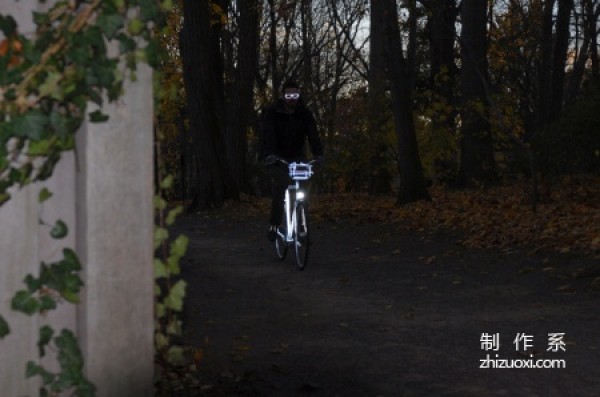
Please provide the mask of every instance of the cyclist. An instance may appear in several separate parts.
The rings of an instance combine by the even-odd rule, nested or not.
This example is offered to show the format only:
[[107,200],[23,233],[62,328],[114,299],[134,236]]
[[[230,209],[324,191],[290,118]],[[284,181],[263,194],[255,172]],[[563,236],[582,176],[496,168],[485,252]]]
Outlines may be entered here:
[[323,162],[323,148],[312,112],[306,106],[302,98],[299,85],[293,80],[288,80],[283,86],[282,96],[265,110],[263,114],[262,125],[263,149],[265,156],[265,163],[268,167],[272,182],[272,199],[268,233],[267,234],[269,241],[274,241],[283,216],[285,191],[289,183],[288,167],[276,160],[281,159],[291,162],[298,161],[305,161],[305,152],[304,148],[307,138],[310,145],[312,154],[317,162]]

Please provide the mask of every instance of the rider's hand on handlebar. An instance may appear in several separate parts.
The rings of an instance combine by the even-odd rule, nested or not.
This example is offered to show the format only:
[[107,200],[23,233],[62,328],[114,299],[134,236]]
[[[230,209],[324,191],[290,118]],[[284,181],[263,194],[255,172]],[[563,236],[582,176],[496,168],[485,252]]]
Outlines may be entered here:
[[272,165],[276,163],[279,159],[277,156],[273,155],[267,155],[264,161],[264,164],[267,165]]

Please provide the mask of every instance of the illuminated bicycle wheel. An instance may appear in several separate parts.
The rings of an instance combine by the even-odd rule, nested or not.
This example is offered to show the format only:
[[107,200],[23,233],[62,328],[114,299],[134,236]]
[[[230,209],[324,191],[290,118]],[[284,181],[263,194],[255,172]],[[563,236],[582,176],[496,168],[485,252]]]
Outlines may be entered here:
[[296,216],[296,226],[294,234],[294,243],[297,265],[300,271],[304,269],[308,261],[309,248],[310,244],[308,224],[308,214],[304,203],[297,203],[295,214]]
[[288,247],[287,243],[286,243],[284,235],[282,234],[280,230],[278,230],[275,242],[275,249],[278,259],[283,261],[286,258]]

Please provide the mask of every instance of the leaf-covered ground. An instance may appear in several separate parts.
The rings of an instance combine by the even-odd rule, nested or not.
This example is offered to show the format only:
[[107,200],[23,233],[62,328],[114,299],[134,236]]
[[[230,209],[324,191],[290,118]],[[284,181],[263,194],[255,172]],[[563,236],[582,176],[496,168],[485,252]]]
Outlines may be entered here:
[[[433,186],[430,190],[432,201],[414,203],[400,207],[395,205],[395,197],[374,197],[363,194],[316,195],[311,202],[311,217],[316,221],[354,222],[361,223],[393,223],[420,232],[453,232],[461,236],[460,243],[468,247],[509,249],[519,247],[528,247],[532,249],[582,254],[600,258],[600,177],[581,176],[564,178],[558,183],[540,186],[540,198],[536,212],[532,212],[527,183],[477,190],[458,191]],[[241,205],[234,205],[228,210],[244,215],[268,214],[269,200],[245,198]]]

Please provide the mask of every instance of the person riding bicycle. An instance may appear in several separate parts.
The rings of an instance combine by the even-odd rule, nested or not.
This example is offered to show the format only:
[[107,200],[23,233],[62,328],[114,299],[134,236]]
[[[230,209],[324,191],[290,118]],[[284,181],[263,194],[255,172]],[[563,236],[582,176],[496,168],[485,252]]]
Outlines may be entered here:
[[307,138],[314,158],[319,162],[323,162],[323,147],[318,132],[314,116],[305,104],[301,96],[299,84],[292,80],[288,80],[283,86],[282,96],[274,103],[265,109],[262,120],[263,149],[265,156],[265,163],[269,169],[272,181],[272,199],[268,233],[267,234],[269,241],[274,241],[283,216],[285,191],[289,183],[288,167],[279,162],[278,159],[282,159],[288,162],[306,161],[304,146]]

